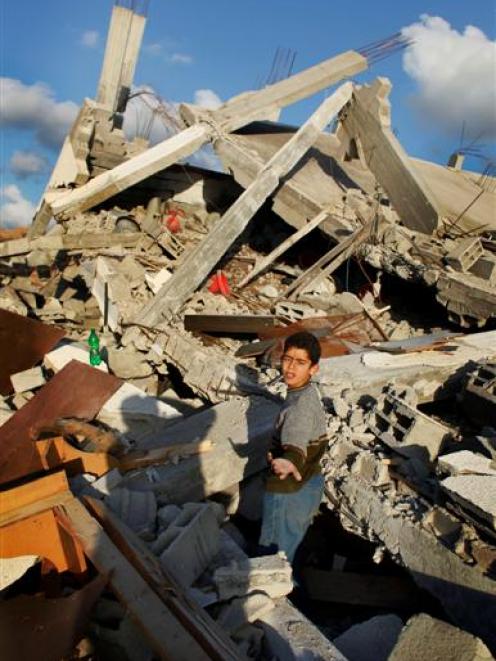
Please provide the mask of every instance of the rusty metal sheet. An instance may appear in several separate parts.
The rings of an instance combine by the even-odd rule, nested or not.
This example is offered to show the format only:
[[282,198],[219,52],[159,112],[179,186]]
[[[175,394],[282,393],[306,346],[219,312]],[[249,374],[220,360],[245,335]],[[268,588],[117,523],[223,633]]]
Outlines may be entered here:
[[33,442],[37,429],[53,425],[58,418],[76,418],[86,420],[93,419],[107,400],[112,396],[122,383],[120,379],[77,361],[73,360],[58,373],[29,401],[0,428],[0,485],[43,470],[43,465]]
[[7,395],[13,391],[10,376],[16,373],[32,367],[42,359],[65,335],[65,331],[55,326],[46,324],[5,310],[0,310],[0,394]]
[[0,645],[2,659],[43,659],[43,661],[57,661],[69,657],[75,646],[85,633],[90,613],[95,603],[100,596],[107,582],[107,577],[98,576],[89,583],[67,597],[47,598],[43,595],[27,596],[23,595],[0,601]]

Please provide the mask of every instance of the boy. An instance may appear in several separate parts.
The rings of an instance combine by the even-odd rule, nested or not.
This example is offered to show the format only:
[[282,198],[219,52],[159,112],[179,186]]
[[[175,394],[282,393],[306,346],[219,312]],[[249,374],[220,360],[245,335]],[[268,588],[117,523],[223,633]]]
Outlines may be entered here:
[[263,504],[263,516],[260,545],[264,547],[277,546],[278,551],[285,551],[288,559],[292,563],[297,548],[302,540],[321,501],[324,483],[320,470],[320,460],[327,446],[326,421],[318,390],[311,380],[319,370],[320,346],[316,338],[308,332],[297,332],[286,339],[281,363],[283,378],[288,388],[287,397],[277,420],[271,450],[268,454],[271,474],[267,480]]

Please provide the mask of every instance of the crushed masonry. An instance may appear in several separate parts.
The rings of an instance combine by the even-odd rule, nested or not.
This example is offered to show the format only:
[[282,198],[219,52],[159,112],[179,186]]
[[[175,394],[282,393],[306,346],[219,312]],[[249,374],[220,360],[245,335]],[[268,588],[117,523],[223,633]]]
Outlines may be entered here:
[[[392,82],[381,76],[362,86],[349,81],[375,60],[352,49],[255,91],[243,92],[212,111],[189,104],[167,110],[168,138],[152,147],[142,138],[127,139],[122,127],[147,18],[134,2],[115,2],[95,99],[85,99],[65,140],[30,227],[0,230],[0,526],[1,604],[11,618],[29,597],[21,593],[19,579],[27,573],[38,591],[57,590],[76,605],[96,588],[88,579],[88,563],[108,584],[95,603],[78,649],[64,649],[64,657],[96,655],[99,640],[113,656],[142,659],[330,659],[491,658],[496,652],[496,237],[494,176],[463,170],[463,152],[453,154],[447,166],[411,158],[393,131]],[[278,369],[286,336],[307,329],[318,339],[322,354],[316,381],[326,413],[329,445],[321,463],[326,487],[309,552],[295,573],[283,554],[255,557],[254,531],[261,517],[268,443],[286,391]],[[281,109],[340,83],[299,128],[278,123]],[[345,614],[315,626],[286,597],[304,590],[315,609],[327,601]],[[225,170],[221,174],[182,161],[206,144]],[[362,570],[344,541],[350,533],[358,546],[370,543],[372,569]],[[399,36],[374,45],[369,53],[406,47]],[[343,539],[326,530],[323,552],[317,531],[332,519]],[[366,621],[351,612],[355,606],[366,608]],[[98,347],[88,345],[91,330],[97,333]]]

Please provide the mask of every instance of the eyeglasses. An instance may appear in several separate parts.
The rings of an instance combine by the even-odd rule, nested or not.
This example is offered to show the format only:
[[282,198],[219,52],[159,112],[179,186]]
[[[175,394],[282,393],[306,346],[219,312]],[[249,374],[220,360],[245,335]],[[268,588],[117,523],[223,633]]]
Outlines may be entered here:
[[286,366],[290,366],[294,365],[298,367],[303,367],[309,364],[312,364],[310,360],[297,359],[287,355],[283,355],[280,362]]

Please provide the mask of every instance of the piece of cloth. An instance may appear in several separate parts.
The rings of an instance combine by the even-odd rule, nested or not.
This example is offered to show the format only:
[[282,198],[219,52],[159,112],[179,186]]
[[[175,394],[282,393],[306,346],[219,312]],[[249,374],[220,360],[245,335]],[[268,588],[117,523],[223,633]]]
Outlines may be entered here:
[[263,517],[262,528],[259,542],[261,546],[268,547],[275,545],[279,551],[285,552],[289,562],[293,562],[295,553],[320,505],[324,489],[324,479],[322,475],[318,474],[312,477],[304,484],[300,490],[294,493],[277,493],[266,491],[264,495],[263,506]]
[[315,475],[320,473],[320,461],[327,447],[328,441],[326,430],[326,419],[319,392],[315,384],[310,382],[301,388],[289,390],[285,401],[277,420],[270,450],[273,458],[281,457],[292,462],[301,474],[302,480],[298,482],[292,475],[283,480],[270,473],[267,478],[266,490],[278,493],[294,493],[301,489],[308,480]]

